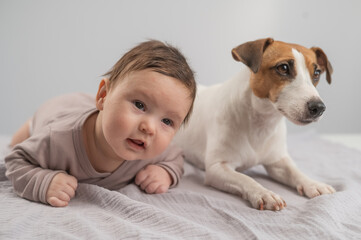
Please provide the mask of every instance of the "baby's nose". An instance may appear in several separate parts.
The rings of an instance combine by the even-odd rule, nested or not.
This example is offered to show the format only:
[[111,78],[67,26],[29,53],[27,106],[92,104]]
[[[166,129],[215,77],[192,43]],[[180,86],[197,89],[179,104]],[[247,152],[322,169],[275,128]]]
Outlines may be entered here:
[[144,133],[151,135],[153,135],[155,131],[155,123],[154,125],[153,121],[149,120],[145,120],[141,122],[139,126],[139,130]]

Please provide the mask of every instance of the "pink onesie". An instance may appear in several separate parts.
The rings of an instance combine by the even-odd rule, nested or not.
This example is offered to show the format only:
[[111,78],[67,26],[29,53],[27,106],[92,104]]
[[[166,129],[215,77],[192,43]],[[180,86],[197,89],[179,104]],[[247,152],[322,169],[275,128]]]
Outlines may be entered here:
[[95,107],[95,98],[89,95],[76,93],[58,97],[47,101],[36,113],[33,118],[32,125],[32,135],[25,141],[15,146],[5,160],[7,170],[6,175],[11,181],[17,194],[24,198],[34,201],[38,201],[46,203],[46,193],[49,185],[53,177],[60,172],[65,172],[77,178],[80,183],[88,183],[97,185],[112,190],[118,189],[133,181],[135,176],[139,170],[150,164],[156,164],[166,169],[172,177],[173,181],[172,187],[176,185],[183,173],[183,158],[181,150],[175,146],[171,145],[158,157],[148,160],[144,160],[126,161],[112,173],[101,173],[96,171],[92,166],[87,156],[82,136],[82,127],[86,119],[92,114],[98,111]]

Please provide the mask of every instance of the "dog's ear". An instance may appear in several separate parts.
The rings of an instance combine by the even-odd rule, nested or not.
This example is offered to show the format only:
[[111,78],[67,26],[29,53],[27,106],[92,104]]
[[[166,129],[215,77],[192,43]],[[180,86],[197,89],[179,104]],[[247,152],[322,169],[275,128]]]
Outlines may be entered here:
[[249,67],[254,73],[257,73],[261,65],[262,61],[263,54],[266,49],[274,40],[271,38],[267,38],[265,39],[261,39],[244,43],[232,49],[232,55],[235,60],[243,63]]
[[328,59],[326,55],[321,48],[317,47],[312,47],[311,50],[313,50],[315,52],[317,60],[318,65],[320,65],[322,72],[326,71],[326,79],[329,84],[331,84],[331,74],[333,73],[333,69],[331,64],[328,60]]

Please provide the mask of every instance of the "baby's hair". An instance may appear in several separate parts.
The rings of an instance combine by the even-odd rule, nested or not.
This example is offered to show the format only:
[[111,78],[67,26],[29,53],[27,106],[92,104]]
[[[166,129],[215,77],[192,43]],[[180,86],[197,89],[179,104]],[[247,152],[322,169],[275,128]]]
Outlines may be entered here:
[[192,100],[192,104],[188,113],[184,120],[185,124],[188,120],[193,108],[193,104],[196,94],[196,84],[193,72],[182,53],[176,48],[168,44],[155,40],[149,40],[138,45],[126,53],[113,67],[113,68],[104,75],[109,77],[110,87],[111,87],[118,81],[119,81],[132,72],[148,69],[176,79],[183,83],[190,92],[190,96]]

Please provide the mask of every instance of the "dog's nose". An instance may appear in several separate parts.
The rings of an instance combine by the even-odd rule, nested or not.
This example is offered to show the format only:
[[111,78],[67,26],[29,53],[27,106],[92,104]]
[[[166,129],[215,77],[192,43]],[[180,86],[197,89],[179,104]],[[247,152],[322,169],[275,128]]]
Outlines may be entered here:
[[325,111],[326,107],[322,101],[311,101],[307,103],[309,112],[311,117],[314,118],[320,117],[323,113]]

